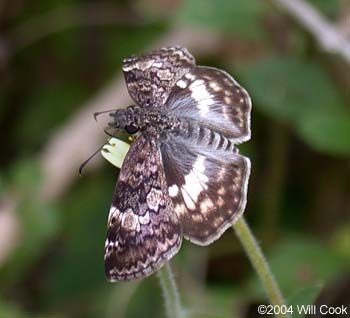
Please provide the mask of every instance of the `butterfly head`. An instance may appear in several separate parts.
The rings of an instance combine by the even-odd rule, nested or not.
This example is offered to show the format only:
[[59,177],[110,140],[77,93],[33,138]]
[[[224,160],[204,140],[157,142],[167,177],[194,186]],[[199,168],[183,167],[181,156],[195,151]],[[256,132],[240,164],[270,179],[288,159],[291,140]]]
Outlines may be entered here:
[[137,133],[140,129],[140,114],[139,107],[137,106],[129,106],[128,108],[124,109],[120,109],[113,112],[108,113],[113,119],[113,121],[109,123],[109,126],[115,129],[125,130],[124,131],[129,134],[133,134]]

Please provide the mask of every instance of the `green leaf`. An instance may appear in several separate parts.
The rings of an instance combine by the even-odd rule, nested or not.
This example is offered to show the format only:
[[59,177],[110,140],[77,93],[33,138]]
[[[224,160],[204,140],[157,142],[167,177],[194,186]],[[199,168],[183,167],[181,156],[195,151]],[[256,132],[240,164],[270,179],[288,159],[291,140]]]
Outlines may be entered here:
[[315,116],[315,115],[310,114],[301,120],[297,128],[300,136],[316,150],[327,153],[342,156],[350,156],[350,113],[340,111],[333,114],[321,113]]
[[244,84],[249,90],[253,100],[253,107],[257,109],[276,120],[287,122],[293,126],[299,136],[314,149],[328,154],[339,155],[350,155],[350,149],[350,119],[334,85],[326,73],[315,63],[293,58],[284,58],[275,56],[262,59],[248,66],[239,68],[238,72]]
[[215,1],[211,0],[187,0],[179,11],[177,17],[179,23],[193,25],[212,29],[228,33],[232,33],[254,39],[262,34],[262,29],[259,20],[264,8],[263,2],[255,0],[246,1],[244,0],[238,0],[234,1],[230,0],[219,0]]

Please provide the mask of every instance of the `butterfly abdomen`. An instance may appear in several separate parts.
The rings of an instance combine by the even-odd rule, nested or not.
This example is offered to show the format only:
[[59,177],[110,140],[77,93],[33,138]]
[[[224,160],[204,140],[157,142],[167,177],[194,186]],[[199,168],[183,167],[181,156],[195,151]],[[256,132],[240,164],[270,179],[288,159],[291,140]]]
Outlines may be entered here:
[[178,129],[174,130],[173,135],[178,138],[182,138],[188,142],[198,145],[203,146],[209,149],[219,150],[226,151],[234,151],[234,145],[232,141],[221,133],[203,125],[200,123],[189,120],[181,120],[180,125]]

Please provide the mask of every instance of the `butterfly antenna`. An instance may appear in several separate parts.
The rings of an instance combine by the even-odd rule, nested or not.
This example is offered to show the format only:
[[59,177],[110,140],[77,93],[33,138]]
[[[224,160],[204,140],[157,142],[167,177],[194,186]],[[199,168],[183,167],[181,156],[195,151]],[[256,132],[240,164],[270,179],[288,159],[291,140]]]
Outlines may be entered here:
[[[79,173],[80,177],[82,175],[82,171],[87,164],[88,164],[90,160],[94,158],[94,156],[106,145],[104,144],[98,148],[91,156],[80,165],[79,169]],[[107,142],[110,140],[109,138]]]
[[97,112],[94,113],[93,116],[95,120],[96,121],[97,121],[97,117],[102,114],[114,112],[117,110],[115,109],[111,109],[113,110],[108,110]]

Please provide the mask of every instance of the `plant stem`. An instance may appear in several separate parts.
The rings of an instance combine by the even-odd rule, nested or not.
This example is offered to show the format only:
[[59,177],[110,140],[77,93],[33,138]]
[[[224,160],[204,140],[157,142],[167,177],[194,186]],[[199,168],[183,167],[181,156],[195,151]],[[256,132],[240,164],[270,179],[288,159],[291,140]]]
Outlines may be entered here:
[[[284,305],[285,303],[284,299],[274,277],[264,256],[254,236],[244,218],[242,217],[237,220],[233,227],[251,262],[260,279],[269,299],[270,303],[273,305]],[[278,317],[282,317],[286,318],[286,315],[275,315]]]
[[168,261],[157,273],[163,293],[164,301],[165,301],[166,313],[167,318],[180,318],[182,309],[181,308],[180,300],[173,273],[170,266]]

